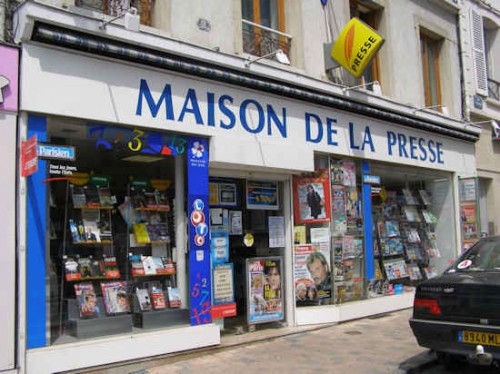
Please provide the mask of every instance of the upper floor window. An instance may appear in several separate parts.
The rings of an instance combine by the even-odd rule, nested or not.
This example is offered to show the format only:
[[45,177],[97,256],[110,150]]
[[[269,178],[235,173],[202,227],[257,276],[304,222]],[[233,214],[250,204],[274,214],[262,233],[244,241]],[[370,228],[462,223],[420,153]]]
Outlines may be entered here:
[[243,35],[243,46],[244,52],[257,56],[263,56],[273,52],[281,48],[287,55],[289,53],[291,37],[285,33],[284,0],[242,0],[242,13],[243,23],[242,27]]
[[76,0],[74,5],[87,9],[100,12],[115,17],[124,14],[130,7],[134,7],[139,11],[141,24],[151,26],[152,6],[152,0]]
[[[378,5],[370,1],[351,0],[349,1],[350,7],[350,18],[357,18],[362,21],[373,29],[378,30],[379,23],[380,19],[381,9]],[[380,59],[377,53],[373,58],[369,66],[368,65],[359,79],[358,84],[366,84],[375,81],[381,82],[380,69]],[[367,85],[367,89],[372,89],[372,85]]]
[[439,61],[439,56],[441,44],[441,40],[432,37],[422,32],[420,33],[421,56],[424,82],[425,104],[426,107],[434,107],[438,110],[442,110],[441,103],[442,105],[441,91]]

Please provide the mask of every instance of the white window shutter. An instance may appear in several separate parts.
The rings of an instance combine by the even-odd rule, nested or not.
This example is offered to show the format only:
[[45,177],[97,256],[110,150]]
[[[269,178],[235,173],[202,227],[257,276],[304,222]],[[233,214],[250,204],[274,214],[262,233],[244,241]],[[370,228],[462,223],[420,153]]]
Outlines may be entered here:
[[471,27],[472,41],[473,55],[476,89],[477,93],[484,96],[488,96],[487,74],[484,37],[483,20],[481,15],[472,9],[471,10]]

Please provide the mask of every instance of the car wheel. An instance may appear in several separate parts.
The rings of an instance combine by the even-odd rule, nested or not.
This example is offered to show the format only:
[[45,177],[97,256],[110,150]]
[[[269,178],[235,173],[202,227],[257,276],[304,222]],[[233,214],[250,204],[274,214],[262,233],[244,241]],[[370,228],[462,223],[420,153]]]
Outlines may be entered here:
[[436,352],[437,359],[440,364],[444,366],[445,366],[446,369],[453,371],[459,369],[461,366],[461,361],[459,358],[459,356],[442,352]]

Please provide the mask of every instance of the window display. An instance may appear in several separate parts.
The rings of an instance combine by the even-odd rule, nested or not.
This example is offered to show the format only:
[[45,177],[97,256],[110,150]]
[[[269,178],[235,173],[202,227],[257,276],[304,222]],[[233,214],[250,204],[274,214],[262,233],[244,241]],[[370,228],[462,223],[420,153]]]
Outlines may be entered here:
[[[411,287],[424,279],[431,278],[444,269],[448,260],[454,258],[454,239],[447,235],[453,228],[453,198],[450,175],[434,171],[410,170],[396,166],[380,164],[370,165],[370,175],[365,174],[360,178],[361,163],[354,160],[318,157],[315,163],[319,166],[316,172],[294,177],[294,274],[296,305],[300,307],[318,305],[335,304],[375,297],[402,293],[405,287]],[[329,211],[321,210],[315,217],[307,190],[308,186],[312,186],[311,197],[316,189],[320,191],[318,201],[324,201]],[[365,228],[365,218],[363,214],[362,187],[369,185],[369,210],[372,220],[372,228]],[[367,274],[367,256],[373,256],[373,275]],[[373,248],[365,248],[366,243],[373,243]]]
[[[163,149],[159,155],[151,156],[152,148],[170,138],[166,134],[139,132],[134,130],[102,127],[96,142],[95,125],[69,124],[52,118],[48,131],[51,143],[74,147],[77,156],[74,161],[49,160],[47,170],[72,170],[63,177],[48,178],[50,214],[50,250],[48,254],[50,305],[48,324],[52,345],[82,339],[168,327],[178,324],[189,324],[189,311],[181,300],[177,276],[178,270],[173,251],[174,241],[174,207],[172,203],[174,194],[175,164],[173,157]],[[130,149],[130,144],[137,145],[139,136],[147,154],[138,155]],[[105,132],[116,135],[115,143],[107,141]],[[60,134],[71,134],[67,138]]]

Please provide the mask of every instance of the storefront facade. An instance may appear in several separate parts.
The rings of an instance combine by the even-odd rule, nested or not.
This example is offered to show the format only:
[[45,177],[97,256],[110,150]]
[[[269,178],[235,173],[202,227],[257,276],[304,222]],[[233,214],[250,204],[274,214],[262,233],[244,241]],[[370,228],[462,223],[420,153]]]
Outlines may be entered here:
[[[30,19],[44,19],[47,8],[27,3],[20,11],[19,41],[22,46],[20,139],[25,141],[37,134],[39,170],[21,179],[21,189],[28,192],[19,205],[20,246],[28,249],[20,252],[20,309],[28,312],[20,317],[19,357],[28,372],[55,372],[142,358],[220,344],[220,317],[234,317],[238,293],[221,281],[233,266],[244,266],[245,279],[240,280],[242,298],[248,324],[281,321],[289,325],[337,322],[409,307],[412,301],[412,292],[387,292],[388,284],[412,285],[409,274],[392,275],[377,296],[369,297],[379,275],[408,262],[394,237],[403,236],[403,228],[395,232],[395,225],[409,224],[404,234],[419,232],[411,224],[409,204],[434,214],[428,222],[441,253],[430,256],[433,246],[427,247],[425,264],[417,264],[418,271],[431,264],[439,272],[457,253],[460,228],[457,209],[458,175],[475,175],[474,142],[479,134],[456,121],[422,120],[396,110],[346,100],[314,88],[313,84],[295,85],[291,75],[283,79],[252,75],[242,67],[215,64],[210,61],[166,54],[160,38],[149,34],[150,50],[124,41],[127,35],[100,38],[66,27],[75,19],[61,13],[58,27],[45,22],[31,24]],[[169,302],[168,313],[159,312],[152,295],[158,278],[162,296]],[[315,276],[307,256],[321,253],[326,260]],[[144,266],[145,257],[165,259],[152,274]],[[111,304],[109,297],[117,298],[122,291],[130,294],[128,307]],[[320,192],[316,212],[306,196],[310,185]],[[259,314],[253,297],[261,296],[273,309]],[[299,294],[308,287],[317,290],[310,303],[301,303]],[[139,290],[147,290],[152,303],[149,315],[143,307]],[[109,270],[94,275],[92,264],[98,257]],[[151,227],[167,227],[167,234],[152,240]],[[99,202],[92,206],[86,192],[96,188]],[[281,279],[274,292],[270,278],[278,268]],[[81,306],[88,294],[94,298],[92,312]],[[222,287],[213,292],[215,262]],[[414,204],[397,200],[407,192],[419,201]],[[249,284],[260,279],[269,284],[269,289]],[[222,244],[215,251],[208,232]],[[91,275],[82,277],[81,268],[89,264]],[[330,286],[322,286],[324,273],[328,274]],[[179,294],[180,304],[175,304],[171,294]],[[111,236],[102,226],[112,223]],[[150,240],[140,240],[144,228]],[[234,248],[237,257],[224,253]],[[246,254],[238,254],[238,247],[246,248]],[[175,273],[167,269],[174,262]],[[422,196],[432,196],[432,204]]]

